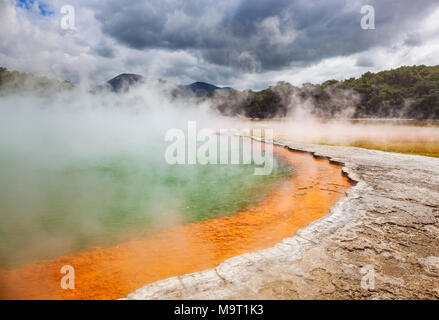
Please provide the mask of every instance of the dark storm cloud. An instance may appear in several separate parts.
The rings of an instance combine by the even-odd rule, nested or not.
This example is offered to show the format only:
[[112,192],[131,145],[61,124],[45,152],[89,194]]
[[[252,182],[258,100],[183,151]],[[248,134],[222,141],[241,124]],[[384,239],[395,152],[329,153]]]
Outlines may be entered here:
[[[278,70],[290,65],[304,66],[329,57],[342,56],[364,51],[376,46],[386,46],[402,35],[410,33],[412,24],[420,20],[437,4],[437,0],[360,0],[356,1],[340,0],[248,0],[232,1],[190,0],[186,1],[152,0],[146,1],[130,0],[126,1],[110,0],[95,7],[96,17],[102,24],[102,30],[120,43],[136,49],[144,49],[159,48],[171,50],[187,50],[193,52],[199,52],[204,59],[211,63],[222,66],[237,67],[245,71],[257,71]],[[376,15],[376,30],[364,30],[360,29],[361,7],[366,4],[374,6]],[[415,40],[413,36],[406,40],[412,44]]]
[[418,46],[422,44],[422,35],[418,33],[409,33],[406,38],[404,42],[405,45],[410,46]]
[[102,41],[95,46],[94,51],[97,55],[106,58],[114,58],[115,56],[113,49],[107,44]]

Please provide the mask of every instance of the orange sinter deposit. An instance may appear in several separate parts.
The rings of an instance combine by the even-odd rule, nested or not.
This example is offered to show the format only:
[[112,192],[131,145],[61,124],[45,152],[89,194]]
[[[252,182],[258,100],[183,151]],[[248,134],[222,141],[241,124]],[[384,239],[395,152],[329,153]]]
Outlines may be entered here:
[[[116,247],[104,248],[96,248],[46,261],[31,263],[13,270],[0,270],[0,299],[112,299],[121,298],[146,284],[165,278],[203,270],[214,267],[226,259],[248,252],[269,247],[288,237],[294,235],[296,231],[328,213],[331,206],[342,197],[350,186],[348,179],[341,174],[341,167],[323,159],[316,159],[310,154],[293,152],[281,147],[275,147],[276,155],[292,164],[296,168],[295,173],[276,190],[272,192],[258,205],[249,207],[231,216],[221,217],[202,222],[174,227],[144,240],[126,242]],[[72,265],[75,271],[75,290],[63,290],[60,285],[63,275],[60,271],[64,265]]]

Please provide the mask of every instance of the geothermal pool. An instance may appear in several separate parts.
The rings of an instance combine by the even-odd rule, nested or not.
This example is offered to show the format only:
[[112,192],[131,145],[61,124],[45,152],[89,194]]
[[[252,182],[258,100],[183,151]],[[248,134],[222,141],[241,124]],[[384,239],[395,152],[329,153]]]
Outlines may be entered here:
[[[138,230],[152,230],[149,219],[142,220],[135,214],[132,220],[128,217],[133,208],[129,206],[118,211],[111,224],[101,226],[99,238],[90,234],[84,244],[80,242],[72,253],[45,260],[38,260],[0,271],[1,298],[54,299],[113,299],[120,298],[146,284],[160,279],[211,268],[228,258],[247,252],[269,247],[285,238],[293,235],[295,231],[328,213],[330,207],[344,195],[350,183],[341,174],[340,166],[330,164],[327,160],[315,159],[309,154],[293,152],[280,147],[275,147],[276,158],[273,176],[254,176],[253,181],[248,181],[248,168],[226,168],[195,168],[195,178],[186,198],[191,203],[183,221],[174,221],[173,225],[161,226],[155,233]],[[60,288],[61,270],[62,265],[74,265],[76,278],[74,290],[64,290]],[[117,185],[122,191],[114,205],[125,199],[119,179]],[[125,177],[120,168],[114,172],[110,176]],[[171,194],[159,210],[164,210],[172,198]],[[136,230],[134,240],[129,238],[130,230]],[[89,247],[97,243],[106,244],[106,247]],[[129,232],[123,232],[121,226],[128,226]],[[86,221],[87,217],[85,212],[79,216]],[[170,188],[176,195],[179,188]],[[64,225],[55,219],[54,224]],[[144,176],[139,175],[139,181],[143,181]],[[137,225],[135,229],[127,221]],[[133,167],[131,162],[125,169]],[[171,180],[179,176],[174,173]],[[177,185],[184,183],[177,179]],[[119,232],[125,237],[118,237]],[[153,198],[159,202],[161,198]],[[175,186],[174,180],[170,185]]]
[[[165,150],[164,135],[169,128],[185,128],[188,119],[203,118],[203,126],[220,124],[183,105],[185,116],[173,104],[166,107],[166,101],[161,101],[160,108],[139,109],[137,104],[128,104],[122,101],[115,104],[112,96],[108,106],[87,96],[83,99],[69,99],[69,104],[34,100],[0,100],[0,255],[0,299],[118,299],[152,281],[213,267],[230,257],[271,246],[292,235],[299,229],[328,213],[330,207],[343,196],[350,183],[341,175],[341,168],[321,159],[314,159],[310,154],[294,153],[277,146],[272,173],[267,176],[254,175],[255,165],[181,165],[171,166],[164,161]],[[72,265],[75,271],[75,290],[63,290],[59,284],[62,278],[61,267]]]
[[275,160],[272,174],[264,176],[252,174],[256,165],[168,165],[163,158],[164,152],[160,147],[123,154],[114,154],[83,159],[54,159],[50,156],[28,159],[10,153],[8,159],[4,153],[0,158],[0,254],[0,267],[9,268],[37,260],[46,259],[99,246],[111,246],[127,240],[142,238],[174,225],[198,222],[220,216],[229,215],[261,200],[293,172],[293,168],[281,160]]

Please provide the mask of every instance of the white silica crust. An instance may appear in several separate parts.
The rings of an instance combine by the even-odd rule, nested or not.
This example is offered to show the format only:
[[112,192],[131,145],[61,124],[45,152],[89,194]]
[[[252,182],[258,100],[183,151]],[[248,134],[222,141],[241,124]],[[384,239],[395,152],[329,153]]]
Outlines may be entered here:
[[[343,165],[343,173],[356,184],[346,191],[346,197],[338,201],[331,209],[329,214],[301,229],[293,236],[270,248],[244,254],[224,261],[215,268],[158,281],[147,285],[129,294],[125,299],[405,299],[439,299],[439,234],[439,159],[413,155],[407,155],[350,147],[339,147],[276,141],[293,150],[308,152]],[[364,287],[364,277],[372,275],[361,270],[364,266],[373,271],[373,287]]]

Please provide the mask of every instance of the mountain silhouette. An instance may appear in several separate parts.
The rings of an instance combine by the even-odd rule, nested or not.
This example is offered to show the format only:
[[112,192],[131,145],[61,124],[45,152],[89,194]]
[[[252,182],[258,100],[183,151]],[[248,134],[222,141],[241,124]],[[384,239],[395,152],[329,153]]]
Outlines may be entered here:
[[185,94],[189,94],[197,96],[206,96],[211,95],[214,91],[219,90],[233,90],[232,88],[228,87],[219,87],[208,83],[202,82],[194,82],[194,83],[187,85],[180,85],[179,87]]

